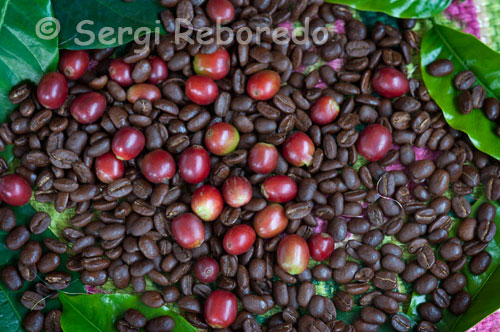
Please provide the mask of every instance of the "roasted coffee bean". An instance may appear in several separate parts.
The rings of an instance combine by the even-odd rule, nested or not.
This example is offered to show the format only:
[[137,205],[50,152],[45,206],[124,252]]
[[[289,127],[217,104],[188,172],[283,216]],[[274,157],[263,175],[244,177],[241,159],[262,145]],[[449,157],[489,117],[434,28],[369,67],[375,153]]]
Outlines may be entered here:
[[354,301],[351,295],[345,292],[341,291],[337,291],[334,297],[333,296],[333,301],[337,309],[342,311],[344,312],[348,312],[352,310],[354,305]]
[[148,332],[169,332],[173,330],[175,326],[175,322],[173,318],[169,316],[159,316],[148,321],[144,329]]
[[473,256],[469,264],[470,271],[474,274],[479,275],[485,272],[489,267],[491,263],[492,258],[490,254],[485,251],[483,251],[477,255]]
[[45,301],[43,297],[39,294],[28,290],[23,293],[20,299],[21,304],[25,307],[30,310],[39,311],[44,309],[45,307]]
[[465,312],[469,307],[471,303],[471,296],[468,292],[464,291],[460,291],[460,292],[453,296],[451,301],[450,303],[449,310],[455,315],[459,315]]
[[476,78],[473,72],[469,70],[467,70],[459,73],[455,76],[454,80],[454,84],[457,89],[462,90],[469,90],[476,81]]
[[411,322],[408,317],[401,315],[403,314],[397,314],[392,316],[391,321],[391,325],[395,331],[402,332],[406,332],[410,330],[411,326]]
[[396,314],[399,310],[399,306],[397,302],[393,299],[390,297],[383,295],[379,295],[374,298],[373,302],[374,306],[387,314]]
[[442,317],[442,310],[432,303],[428,302],[427,302],[420,304],[417,309],[417,310],[419,314],[423,319],[433,323],[436,323],[440,321]]
[[438,77],[450,75],[453,72],[454,68],[453,62],[447,59],[438,59],[433,62],[429,64],[426,68],[430,75]]

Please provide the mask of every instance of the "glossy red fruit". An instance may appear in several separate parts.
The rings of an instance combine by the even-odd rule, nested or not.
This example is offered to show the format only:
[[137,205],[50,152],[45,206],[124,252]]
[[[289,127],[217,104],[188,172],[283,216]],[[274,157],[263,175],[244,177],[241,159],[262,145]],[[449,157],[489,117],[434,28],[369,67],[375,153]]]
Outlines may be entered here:
[[256,238],[256,234],[254,230],[251,226],[244,224],[240,224],[229,229],[225,234],[223,240],[223,245],[224,249],[228,254],[233,255],[240,255],[246,252],[251,248],[254,243]]
[[203,256],[196,262],[194,267],[196,278],[200,281],[204,283],[210,283],[216,281],[219,271],[219,266],[218,262],[214,258],[207,256]]
[[266,143],[261,142],[254,145],[251,149],[248,158],[248,165],[253,172],[261,174],[266,174],[272,172],[276,168],[278,160],[278,150],[274,145]]
[[310,109],[310,117],[313,122],[319,125],[325,125],[330,123],[334,121],[337,117],[339,113],[339,105],[333,97],[325,95],[318,99]]
[[203,243],[205,236],[205,230],[202,221],[198,217],[191,213],[184,213],[174,219],[171,223],[171,231],[173,236],[178,244],[184,248],[188,249],[192,249],[198,247]]
[[205,147],[212,153],[219,156],[223,156],[228,154],[234,151],[239,143],[240,136],[238,130],[232,125],[228,123],[224,122],[220,122],[212,125],[208,129],[205,134],[204,141]]
[[114,181],[123,177],[125,168],[123,161],[118,159],[112,152],[108,152],[96,158],[95,162],[95,166],[96,174],[99,180],[104,183],[108,184]]
[[220,289],[214,291],[207,297],[204,308],[204,314],[205,320],[213,329],[225,328],[229,327],[236,319],[238,311],[238,302],[236,296],[232,293],[228,291]]
[[297,185],[295,181],[290,177],[285,175],[275,175],[265,179],[261,186],[261,191],[264,197],[269,201],[275,203],[285,203],[295,198],[297,191]]
[[281,79],[278,73],[274,71],[270,70],[263,70],[252,75],[249,79],[247,85],[247,92],[250,97],[256,100],[267,100],[275,96],[278,91],[280,87],[281,83]]
[[196,215],[205,221],[211,221],[215,220],[219,216],[223,209],[224,201],[222,196],[218,189],[210,185],[204,185],[196,190],[193,194],[191,200],[191,208]]
[[49,72],[43,76],[38,85],[37,90],[37,98],[41,105],[48,109],[56,109],[63,105],[65,101],[68,94],[68,87],[66,79],[61,73],[55,72]]
[[115,59],[110,62],[108,70],[110,78],[115,81],[122,86],[125,87],[132,85],[134,82],[131,75],[132,71],[132,66],[121,59]]
[[[206,54],[198,53],[195,57],[193,61],[193,66],[196,74],[208,77],[214,80],[218,80],[222,79],[228,75],[230,68],[230,57],[228,52],[222,47],[218,49],[218,50],[211,54]],[[209,0],[212,1],[221,1],[219,0]],[[226,1],[228,0],[221,0]]]
[[219,23],[223,25],[229,23],[234,19],[235,13],[235,9],[231,1],[227,0],[209,0],[207,4],[206,9],[207,14],[211,20],[215,23]]
[[252,196],[252,187],[249,181],[245,178],[241,176],[232,176],[225,180],[222,188],[222,192],[225,202],[232,207],[237,208],[242,206],[246,204],[251,200]]
[[312,162],[313,157],[315,150],[315,148],[311,138],[302,132],[297,131],[290,135],[285,141],[282,148],[283,157],[291,164],[298,167],[304,166],[309,166]]
[[288,224],[288,219],[284,209],[281,205],[277,204],[270,204],[256,214],[254,218],[253,226],[258,235],[263,238],[271,238],[276,236],[282,233],[286,228]]
[[165,61],[158,57],[155,56],[148,59],[151,65],[151,72],[149,77],[148,80],[149,83],[156,85],[164,81],[168,76],[168,67]]
[[200,105],[208,105],[214,102],[217,97],[218,93],[218,88],[215,82],[210,78],[204,76],[198,75],[194,75],[187,79],[185,87],[185,93],[188,98],[194,103]]
[[27,204],[31,197],[32,191],[30,186],[26,180],[22,177],[16,174],[8,174],[0,176],[0,200],[9,205],[17,206],[21,206]]
[[401,72],[393,67],[386,67],[377,71],[374,75],[372,79],[372,85],[375,91],[385,98],[395,98],[403,95],[409,92],[409,82],[405,75]]
[[139,129],[132,127],[123,127],[116,133],[113,139],[112,144],[112,150],[116,157],[121,160],[130,160],[134,158],[141,153],[145,145],[145,137],[143,133]]
[[179,172],[181,177],[185,182],[193,184],[199,183],[205,180],[209,174],[210,170],[210,158],[208,153],[203,147],[199,146],[193,146],[183,151],[180,157],[178,162]]
[[146,99],[152,102],[156,101],[162,97],[160,89],[155,85],[147,83],[142,83],[138,84],[135,84],[127,90],[127,99],[131,104],[135,103],[139,99]]
[[156,184],[161,183],[166,183],[174,176],[176,169],[176,165],[174,159],[170,153],[162,149],[158,149],[148,153],[144,157],[142,161],[141,167],[141,171],[145,178],[149,181]]
[[385,156],[390,149],[392,145],[392,136],[390,131],[385,126],[378,124],[371,124],[366,127],[361,133],[357,141],[357,149],[360,154],[366,159],[371,162],[380,160]]
[[60,71],[65,75],[67,79],[72,80],[76,80],[80,78],[86,71],[89,63],[89,56],[87,50],[67,50],[62,52],[60,57],[58,66]]
[[326,233],[318,233],[311,236],[308,240],[310,254],[313,259],[317,261],[323,261],[330,257],[333,251],[335,246],[333,237]]
[[305,271],[308,265],[310,256],[309,249],[307,243],[303,238],[295,234],[291,234],[293,235],[288,235],[283,238],[278,245],[277,252],[277,260],[280,267],[286,272],[292,275],[296,275],[301,273]]
[[105,112],[107,103],[104,96],[97,92],[89,92],[78,95],[70,105],[70,111],[74,119],[78,121],[81,124],[90,124],[98,120],[102,115]]

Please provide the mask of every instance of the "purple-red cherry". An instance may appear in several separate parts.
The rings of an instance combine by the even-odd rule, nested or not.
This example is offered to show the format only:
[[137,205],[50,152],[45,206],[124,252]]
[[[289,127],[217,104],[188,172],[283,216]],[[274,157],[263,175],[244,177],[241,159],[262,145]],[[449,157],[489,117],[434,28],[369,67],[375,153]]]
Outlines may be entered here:
[[251,148],[248,159],[248,165],[253,172],[261,174],[266,174],[272,172],[276,168],[278,160],[278,150],[274,145],[266,143],[261,142],[256,144]]
[[32,191],[30,186],[26,180],[22,177],[16,174],[7,174],[0,177],[0,199],[5,203],[9,205],[17,206],[21,206],[27,204],[31,197]]
[[219,23],[223,25],[229,23],[234,19],[235,13],[235,9],[231,1],[227,0],[209,0],[206,6],[206,10],[207,14],[211,20],[215,23]]
[[143,133],[139,129],[132,127],[123,127],[116,133],[113,139],[112,144],[112,150],[116,157],[121,160],[130,160],[134,158],[141,153],[145,145],[145,137]]
[[409,82],[406,76],[401,72],[393,67],[386,67],[377,71],[374,75],[372,79],[372,85],[375,91],[385,98],[395,98],[403,95],[409,92]]
[[176,167],[175,161],[170,153],[162,149],[158,149],[148,153],[144,157],[142,161],[141,167],[141,171],[145,178],[149,181],[156,184],[161,183],[166,183],[175,175]]
[[104,96],[97,92],[89,92],[78,95],[72,103],[71,102],[70,111],[72,115],[79,123],[84,124],[90,124],[98,120],[106,110],[106,100]]
[[330,123],[334,121],[337,117],[339,113],[339,105],[333,97],[325,95],[318,99],[311,108],[310,113],[310,117],[313,122],[319,125],[325,125]]
[[193,66],[196,74],[208,77],[214,80],[219,80],[227,76],[229,72],[230,68],[230,57],[228,52],[222,47],[218,49],[218,50],[211,54],[198,53],[195,57],[193,61]]
[[378,124],[371,124],[366,127],[361,133],[357,141],[357,149],[360,154],[366,159],[371,162],[377,161],[383,158],[387,153],[390,149],[392,145],[392,136],[390,131],[385,126]]
[[168,67],[165,61],[158,57],[155,56],[148,59],[151,65],[151,72],[149,77],[148,80],[149,83],[156,85],[164,81],[168,76]]
[[121,86],[126,87],[132,85],[134,82],[132,78],[132,68],[131,64],[127,63],[121,59],[115,59],[110,62],[108,70],[110,78],[115,81]]
[[288,162],[294,166],[300,167],[301,166],[309,166],[312,162],[313,157],[315,150],[314,144],[310,137],[303,133],[298,131],[290,135],[285,141],[282,148],[283,156]]
[[206,179],[210,172],[210,158],[208,153],[203,147],[199,146],[193,146],[183,151],[179,159],[178,165],[181,178],[186,182],[192,184],[200,183]]
[[123,161],[118,159],[112,152],[108,152],[96,158],[95,165],[96,174],[99,180],[104,183],[108,184],[114,181],[123,177],[125,168]]
[[214,102],[217,97],[218,93],[218,89],[217,85],[211,78],[199,75],[194,75],[187,79],[185,87],[185,93],[189,100],[196,104],[201,105],[208,105]]
[[86,71],[89,63],[89,56],[87,50],[66,50],[61,53],[58,67],[61,72],[65,75],[67,79],[72,80],[76,80],[80,78]]
[[281,83],[281,79],[278,73],[274,71],[270,70],[263,70],[252,75],[249,79],[247,83],[247,92],[250,97],[256,100],[267,100],[273,97],[279,91]]
[[37,90],[37,98],[41,105],[48,109],[56,109],[62,106],[65,101],[68,94],[68,87],[67,82],[65,76],[60,73],[56,72],[49,72],[43,76],[38,85]]

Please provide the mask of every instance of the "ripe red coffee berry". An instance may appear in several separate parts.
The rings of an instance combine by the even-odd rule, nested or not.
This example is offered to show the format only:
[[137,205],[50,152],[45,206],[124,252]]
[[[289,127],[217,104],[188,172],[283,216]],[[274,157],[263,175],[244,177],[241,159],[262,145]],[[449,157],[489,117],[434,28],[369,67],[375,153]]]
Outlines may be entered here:
[[232,125],[225,122],[222,122],[211,125],[205,133],[204,142],[206,148],[212,153],[219,156],[223,156],[229,154],[235,150],[239,143],[240,136],[238,130]]
[[185,213],[172,220],[171,224],[171,228],[172,234],[178,244],[184,248],[188,249],[192,249],[198,247],[203,243],[205,236],[205,230],[202,222],[198,217],[191,213]]
[[371,162],[380,160],[385,156],[390,149],[392,145],[392,137],[391,132],[387,128],[382,125],[378,124],[371,124],[366,127],[361,133],[358,139],[357,144],[357,149],[360,154],[366,159]]
[[205,320],[212,328],[217,329],[226,328],[230,326],[236,319],[238,311],[238,302],[236,296],[232,293],[228,291],[220,289],[218,289],[209,294],[205,302],[204,311]]
[[130,160],[134,158],[141,153],[145,145],[145,137],[143,133],[139,129],[132,127],[123,127],[116,133],[113,139],[112,144],[112,150],[116,157],[121,160]]
[[209,0],[206,6],[206,10],[207,14],[211,20],[215,23],[222,24],[222,25],[226,24],[230,22],[234,19],[235,13],[235,9],[231,1],[227,0]]
[[288,235],[283,238],[278,245],[277,252],[277,260],[280,267],[286,272],[292,275],[296,275],[301,273],[305,271],[308,265],[310,256],[309,249],[307,243],[303,238],[295,234],[291,234],[293,235]]
[[141,168],[142,173],[149,182],[156,183],[166,183],[175,175],[176,167],[175,161],[170,153],[161,149],[159,149],[148,153],[145,155],[142,161]]
[[20,206],[24,205],[28,203],[31,197],[32,191],[30,186],[26,180],[22,177],[16,174],[5,174],[0,177],[0,200],[9,205],[16,206]]
[[386,67],[377,71],[374,75],[372,79],[372,85],[375,91],[385,98],[395,98],[403,95],[409,92],[409,82],[405,75],[401,72],[393,67]]
[[218,88],[215,82],[210,78],[204,76],[198,75],[194,75],[187,79],[185,87],[185,93],[188,98],[194,103],[200,105],[208,105],[213,103],[217,97],[218,93]]
[[123,161],[118,159],[112,152],[108,152],[96,158],[95,162],[95,166],[96,174],[99,180],[104,183],[108,184],[114,181],[123,177],[125,167]]
[[231,227],[224,236],[223,241],[223,245],[224,249],[228,254],[233,255],[240,255],[246,252],[250,249],[254,243],[256,238],[256,234],[253,228],[245,224],[242,224]]
[[247,204],[251,200],[252,196],[252,187],[249,181],[245,178],[241,176],[232,176],[225,180],[222,188],[222,192],[225,202],[232,207],[237,208]]
[[[193,64],[194,69],[196,74],[208,77],[214,80],[218,80],[222,79],[228,75],[230,68],[230,57],[228,52],[222,47],[218,49],[218,50],[211,54],[207,54],[199,53],[194,57]],[[220,0],[209,0],[212,1],[222,1]],[[226,1],[228,0],[221,0]]]
[[196,262],[194,267],[195,273],[197,279],[204,283],[210,283],[216,281],[219,271],[219,266],[218,262],[214,258],[207,256],[203,256]]
[[333,237],[326,233],[318,233],[313,235],[308,239],[308,243],[311,257],[317,261],[322,261],[327,259],[331,255],[333,251],[335,246]]
[[282,148],[283,156],[288,162],[294,166],[300,167],[306,165],[304,166],[309,166],[312,162],[313,157],[315,150],[314,145],[310,137],[302,132],[298,131],[290,135],[285,141]]
[[266,143],[261,142],[254,145],[251,149],[248,158],[248,165],[253,172],[261,174],[266,174],[272,172],[276,168],[278,160],[278,150],[274,145]]
[[151,72],[149,77],[148,80],[149,83],[156,85],[164,81],[168,76],[168,67],[165,61],[164,62],[161,58],[154,56],[148,59],[151,65]]
[[182,179],[186,182],[192,184],[200,183],[206,179],[210,172],[210,158],[208,153],[203,147],[199,146],[193,146],[183,151],[180,157],[178,162],[179,172]]
[[89,63],[89,56],[87,50],[64,50],[61,54],[58,67],[61,72],[65,75],[67,79],[72,80],[76,80],[80,78],[86,71]]
[[334,121],[337,117],[339,113],[339,105],[333,97],[329,96],[323,96],[317,100],[311,108],[310,113],[310,117],[313,122],[319,125],[325,125],[330,123]]
[[261,191],[264,197],[269,201],[275,203],[285,203],[295,198],[298,189],[295,181],[290,177],[286,175],[277,175],[266,178],[261,186]]
[[280,234],[285,230],[287,226],[289,221],[284,209],[281,205],[277,204],[270,204],[260,211],[255,215],[253,225],[255,230],[260,237],[265,239],[274,237]]
[[193,194],[191,200],[191,208],[196,215],[205,221],[211,221],[215,220],[219,216],[223,209],[224,201],[222,196],[218,189],[210,185],[204,185],[196,190]]
[[43,76],[38,85],[37,90],[37,98],[41,105],[48,109],[56,109],[63,105],[65,101],[68,94],[68,87],[66,79],[61,73],[55,72],[49,72]]
[[270,70],[263,70],[252,75],[249,79],[247,83],[247,92],[249,96],[256,100],[267,100],[273,98],[279,90],[281,83],[281,79],[278,73],[274,71]]
[[161,92],[159,88],[155,85],[147,83],[142,83],[138,84],[135,84],[127,90],[127,99],[132,105],[139,99],[146,99],[153,102],[161,98]]
[[70,111],[73,117],[77,121],[82,124],[90,124],[98,120],[106,110],[106,100],[103,95],[97,92],[89,92],[78,95],[72,103],[71,102]]
[[122,86],[125,87],[132,85],[134,82],[131,75],[132,71],[132,66],[121,59],[115,59],[110,62],[108,70],[110,78],[115,81]]

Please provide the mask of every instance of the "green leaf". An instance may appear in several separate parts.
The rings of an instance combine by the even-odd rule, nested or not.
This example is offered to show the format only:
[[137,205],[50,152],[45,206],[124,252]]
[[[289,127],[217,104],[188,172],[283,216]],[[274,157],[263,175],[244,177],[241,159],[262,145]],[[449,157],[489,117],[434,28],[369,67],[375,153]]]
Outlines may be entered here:
[[451,2],[451,0],[327,0],[327,2],[347,5],[358,10],[367,11],[382,12],[395,17],[402,18],[425,18],[434,16],[445,10]]
[[[72,0],[53,0],[53,5],[56,18],[60,21],[61,29],[59,36],[60,48],[69,49],[90,49],[114,47],[134,40],[134,34],[141,36],[147,33],[146,29],[159,37],[160,32],[164,32],[163,28],[159,19],[159,13],[166,9],[159,4],[160,0],[136,0],[131,2],[111,0],[89,0],[76,3]],[[128,33],[124,28],[130,28]],[[95,38],[92,42],[91,35]]]
[[500,137],[495,134],[496,124],[492,121],[488,120],[482,111],[475,109],[469,114],[465,115],[460,113],[457,106],[457,99],[460,92],[454,88],[453,79],[456,74],[464,70],[472,70],[476,76],[478,82],[486,89],[488,97],[494,97],[500,100],[500,54],[490,48],[471,35],[460,32],[441,25],[436,25],[425,34],[421,47],[421,62],[422,68],[437,59],[450,59],[454,64],[455,72],[445,77],[434,77],[428,74],[426,70],[422,70],[423,79],[430,94],[443,111],[446,120],[450,126],[467,134],[474,145],[480,150],[500,160]]
[[18,307],[12,299],[8,295],[8,289],[2,284],[0,284],[0,325],[8,331],[22,331],[21,324],[22,317]]
[[172,317],[176,323],[173,332],[194,332],[197,330],[192,326],[178,313],[165,306],[158,308],[151,308],[142,303],[139,296],[124,294],[99,294],[72,296],[61,293],[59,297],[63,305],[63,313],[61,319],[61,324],[63,331],[74,332],[102,332],[117,331],[115,327],[115,321],[121,318],[126,310],[131,308],[135,308],[145,315],[148,320],[159,316],[167,315]]
[[57,38],[46,40],[39,38],[36,34],[36,25],[41,19],[53,16],[50,0],[0,0],[0,124],[8,120],[8,115],[15,106],[8,100],[8,94],[11,88],[20,82],[27,80],[37,82],[45,71],[50,71],[56,68],[58,59]]

